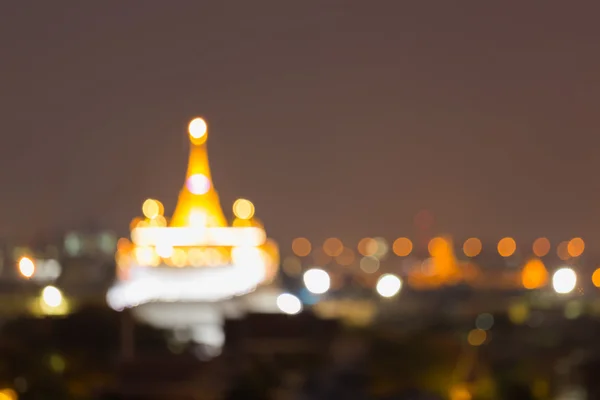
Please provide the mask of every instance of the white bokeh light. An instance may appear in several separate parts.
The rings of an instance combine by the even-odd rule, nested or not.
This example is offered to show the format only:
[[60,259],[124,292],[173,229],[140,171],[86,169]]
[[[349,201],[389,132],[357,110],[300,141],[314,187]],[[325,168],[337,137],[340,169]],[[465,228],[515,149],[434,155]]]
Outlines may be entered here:
[[389,298],[395,296],[400,291],[402,286],[402,282],[398,276],[391,274],[383,274],[379,279],[377,283],[376,288],[377,292],[383,297]]
[[304,283],[306,287],[311,293],[316,294],[321,294],[325,293],[329,290],[330,286],[330,277],[328,273],[321,269],[315,268],[309,270],[305,272],[303,277]]
[[188,178],[186,185],[190,192],[196,195],[202,195],[207,193],[210,189],[211,183],[209,179],[204,175],[199,173],[193,175]]
[[60,290],[53,286],[48,286],[43,289],[42,294],[42,302],[49,307],[58,307],[62,304],[63,300],[62,294]]
[[295,296],[291,294],[287,293],[283,293],[277,297],[277,306],[283,313],[293,315],[297,314],[302,311],[302,304],[300,300]]
[[557,270],[554,274],[552,280],[553,287],[556,293],[561,294],[567,294],[571,292],[575,289],[577,282],[577,274],[572,268],[564,267]]

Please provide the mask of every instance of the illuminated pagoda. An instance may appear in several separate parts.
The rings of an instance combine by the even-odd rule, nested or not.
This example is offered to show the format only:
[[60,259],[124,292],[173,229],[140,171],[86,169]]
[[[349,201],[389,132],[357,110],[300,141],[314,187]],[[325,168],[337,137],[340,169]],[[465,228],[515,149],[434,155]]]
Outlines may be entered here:
[[279,262],[279,252],[275,242],[267,238],[262,224],[254,217],[255,207],[249,200],[239,199],[233,204],[234,220],[229,226],[211,178],[206,145],[208,133],[205,121],[199,117],[189,123],[190,153],[185,184],[180,192],[177,205],[170,221],[165,218],[162,203],[154,199],[145,200],[142,209],[144,217],[133,219],[131,226],[131,241],[124,239],[119,240],[116,257],[117,267],[117,281],[107,294],[108,305],[117,310],[131,308],[137,318],[156,327],[184,331],[196,342],[219,348],[223,342],[222,324],[225,317],[237,317],[248,311],[276,312],[275,292],[268,287],[276,275]]

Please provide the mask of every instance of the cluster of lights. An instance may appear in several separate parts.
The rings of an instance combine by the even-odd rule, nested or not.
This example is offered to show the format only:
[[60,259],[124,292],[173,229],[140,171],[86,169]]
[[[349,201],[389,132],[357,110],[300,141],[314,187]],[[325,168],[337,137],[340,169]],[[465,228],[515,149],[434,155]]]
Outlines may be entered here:
[[[297,257],[308,257],[312,252],[314,257],[324,256],[329,259],[334,259],[339,262],[342,255],[346,252],[346,259],[354,257],[354,250],[350,247],[346,247],[339,238],[327,238],[320,247],[315,248],[307,238],[299,237],[292,241],[292,250]],[[380,258],[388,254],[390,247],[384,238],[377,237],[375,238],[364,238],[359,241],[356,247],[357,252],[364,257],[373,257]],[[557,254],[563,261],[581,256],[585,249],[585,241],[581,238],[577,237],[570,240],[561,242],[556,246]],[[410,256],[414,249],[413,241],[406,237],[400,237],[393,241],[391,247],[392,252],[400,257]],[[511,257],[517,252],[517,243],[512,237],[504,237],[497,242],[496,251],[503,257]],[[483,245],[480,239],[473,237],[465,240],[462,246],[463,253],[470,258],[476,257],[483,251]],[[551,243],[546,237],[536,239],[533,243],[532,249],[534,256],[541,257],[548,255],[551,249]],[[436,243],[445,239],[441,237],[435,237],[427,244],[430,254]],[[342,261],[340,265],[346,265]]]
[[147,199],[142,206],[143,218],[133,219],[131,226],[131,240],[119,239],[116,256],[119,281],[110,291],[107,298],[112,307],[118,309],[134,306],[152,301],[219,301],[254,290],[260,284],[273,278],[278,261],[278,250],[274,242],[268,239],[260,222],[254,218],[255,208],[252,202],[246,199],[237,199],[233,206],[234,220],[231,226],[227,224],[211,179],[205,145],[208,134],[207,124],[202,118],[196,118],[190,122],[188,129],[191,146],[187,177],[175,211],[170,222],[164,215],[164,206],[159,200]]
[[[472,261],[461,261],[454,256],[454,247],[451,240],[441,237],[435,237],[428,242],[427,249],[430,257],[420,263],[416,258],[408,260],[414,267],[406,266],[410,284],[417,288],[436,287],[442,284],[455,284],[461,281],[466,283],[473,282],[480,274],[479,269]],[[295,255],[286,258],[283,263],[283,270],[290,276],[298,276],[303,271],[301,258],[312,255],[312,263],[324,266],[334,260],[339,266],[350,266],[354,260],[354,251],[337,238],[326,239],[321,246],[315,248],[307,238],[295,238],[292,243],[292,250]],[[540,289],[550,282],[548,271],[540,258],[550,254],[551,244],[547,238],[538,238],[533,243],[533,252],[536,257],[529,259],[521,271],[505,271],[506,277],[520,275],[522,287],[529,289]],[[362,256],[357,265],[365,274],[375,274],[380,268],[381,260],[387,256],[389,248],[384,238],[364,238],[358,242],[357,251]],[[556,271],[552,278],[552,286],[557,293],[570,293],[575,289],[577,280],[575,271],[566,267]],[[558,244],[557,251],[562,260],[580,257],[585,249],[585,242],[579,237]],[[393,242],[391,249],[398,257],[408,257],[413,251],[413,241],[402,236]],[[474,258],[481,253],[483,246],[479,238],[469,238],[462,245],[463,252],[469,258]],[[507,237],[500,240],[497,245],[498,253],[504,257],[510,257],[515,254],[517,247],[515,240]],[[600,267],[592,274],[592,282],[596,287],[600,287]]]

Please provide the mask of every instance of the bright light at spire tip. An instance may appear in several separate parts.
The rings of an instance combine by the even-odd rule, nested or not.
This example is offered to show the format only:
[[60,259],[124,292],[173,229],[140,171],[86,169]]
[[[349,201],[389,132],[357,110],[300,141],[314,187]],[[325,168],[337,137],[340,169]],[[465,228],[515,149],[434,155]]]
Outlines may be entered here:
[[195,144],[201,144],[205,140],[207,132],[207,125],[204,119],[198,117],[192,120],[189,125],[188,128],[189,133],[192,140]]

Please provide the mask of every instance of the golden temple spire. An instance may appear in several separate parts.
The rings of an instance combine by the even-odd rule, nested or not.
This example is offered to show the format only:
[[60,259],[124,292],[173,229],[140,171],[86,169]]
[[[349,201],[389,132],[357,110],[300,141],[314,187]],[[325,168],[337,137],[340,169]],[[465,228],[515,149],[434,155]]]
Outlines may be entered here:
[[221,207],[218,195],[214,187],[211,176],[206,145],[208,130],[205,121],[201,118],[196,118],[189,123],[190,152],[185,183],[180,193],[177,205],[170,223],[170,227],[226,227],[227,223]]

